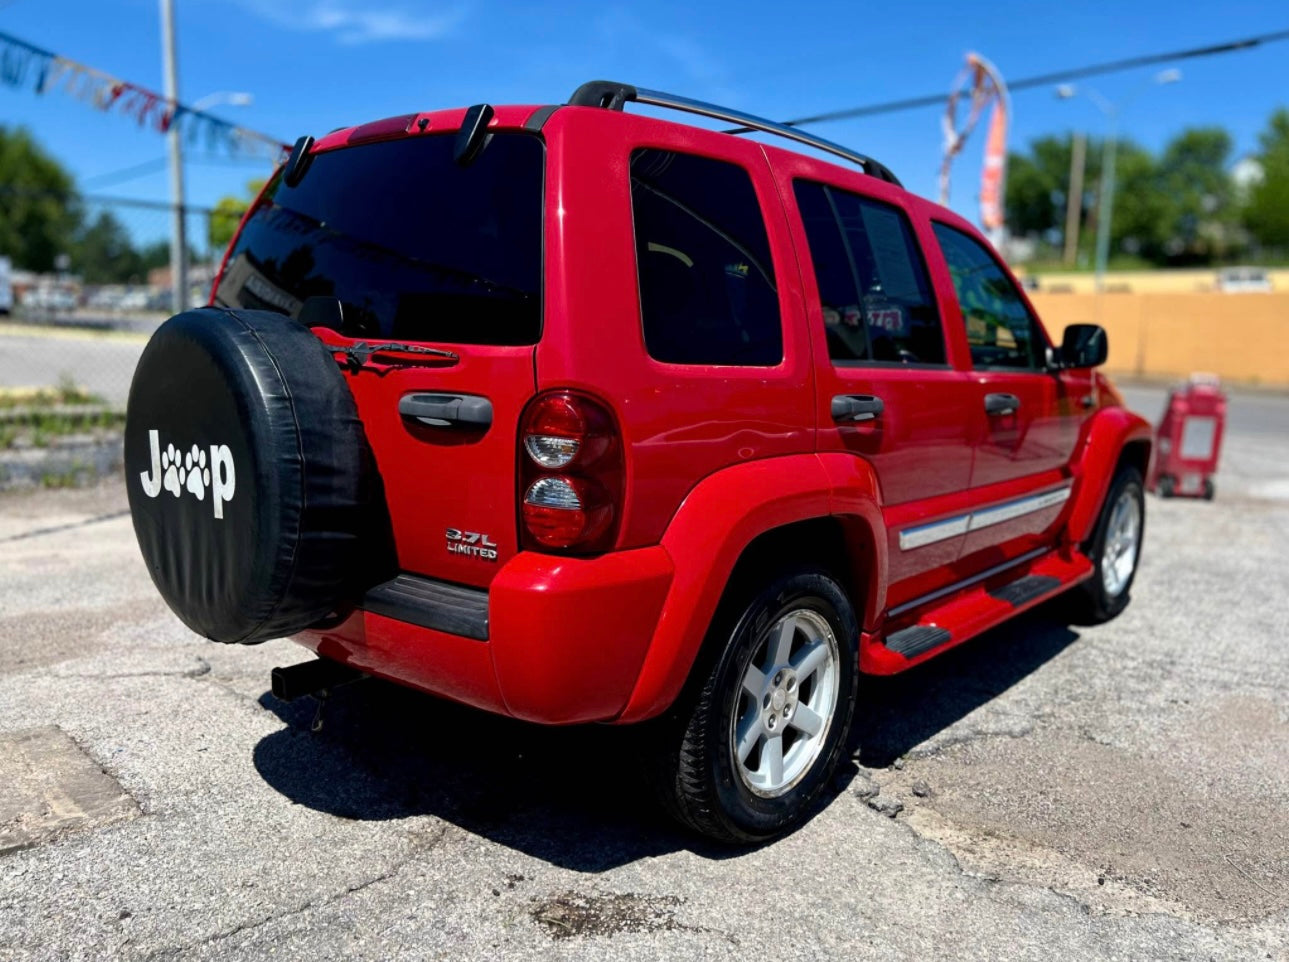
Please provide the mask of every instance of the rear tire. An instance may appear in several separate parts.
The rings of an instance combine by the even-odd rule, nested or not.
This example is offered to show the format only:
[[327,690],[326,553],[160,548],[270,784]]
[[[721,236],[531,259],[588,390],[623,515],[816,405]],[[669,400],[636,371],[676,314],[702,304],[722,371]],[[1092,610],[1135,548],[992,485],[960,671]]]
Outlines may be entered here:
[[[1137,468],[1127,466],[1119,469],[1108,491],[1092,540],[1083,546],[1094,565],[1094,575],[1069,593],[1071,619],[1080,624],[1099,624],[1115,618],[1130,602],[1130,591],[1138,567],[1144,534],[1145,508],[1142,479]],[[1162,495],[1166,479],[1171,494],[1171,478],[1160,478],[1159,486]]]
[[1168,499],[1172,497],[1174,493],[1174,481],[1171,476],[1165,475],[1159,478],[1157,484],[1157,489],[1158,493],[1161,498]]
[[707,650],[713,653],[697,664],[691,686],[667,716],[653,724],[650,734],[654,785],[667,812],[692,829],[718,841],[747,844],[765,841],[800,825],[829,785],[852,720],[856,697],[858,627],[853,608],[836,580],[820,569],[798,567],[772,580],[743,604],[729,605],[714,621]]

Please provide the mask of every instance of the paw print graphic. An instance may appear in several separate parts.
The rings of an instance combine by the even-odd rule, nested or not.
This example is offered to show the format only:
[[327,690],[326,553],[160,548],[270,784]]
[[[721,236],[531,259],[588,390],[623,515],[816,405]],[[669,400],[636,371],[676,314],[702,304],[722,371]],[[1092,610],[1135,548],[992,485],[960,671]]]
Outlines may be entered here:
[[182,490],[182,482],[181,469],[179,463],[180,454],[171,443],[161,455],[161,465],[163,472],[163,487],[172,493],[177,499],[180,495]]
[[199,449],[197,445],[193,445],[191,449],[184,457],[184,469],[187,475],[186,489],[200,501],[204,499],[204,494],[210,482],[210,471],[207,465],[207,456],[205,451]]

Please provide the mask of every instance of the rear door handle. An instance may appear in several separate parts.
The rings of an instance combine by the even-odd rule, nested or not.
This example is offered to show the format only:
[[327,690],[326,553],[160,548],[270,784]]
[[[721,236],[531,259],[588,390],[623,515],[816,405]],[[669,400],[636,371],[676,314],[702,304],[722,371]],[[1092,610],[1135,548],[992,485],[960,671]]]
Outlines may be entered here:
[[1016,395],[1005,393],[990,393],[985,396],[985,412],[991,416],[1004,416],[1014,414],[1019,410],[1020,400]]
[[884,403],[880,397],[865,395],[837,395],[831,399],[831,416],[836,421],[848,421],[852,422],[871,420],[884,412]]
[[477,429],[490,427],[493,417],[493,410],[490,400],[479,396],[424,393],[404,395],[399,402],[398,409],[401,417],[436,427],[465,427]]

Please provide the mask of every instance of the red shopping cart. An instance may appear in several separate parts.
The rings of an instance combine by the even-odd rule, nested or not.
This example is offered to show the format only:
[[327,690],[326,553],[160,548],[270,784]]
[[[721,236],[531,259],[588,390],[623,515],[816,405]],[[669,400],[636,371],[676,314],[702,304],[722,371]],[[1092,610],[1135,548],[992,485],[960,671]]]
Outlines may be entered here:
[[1212,476],[1216,473],[1226,414],[1226,398],[1215,375],[1193,374],[1188,381],[1170,391],[1163,417],[1156,431],[1156,457],[1147,488],[1166,498],[1176,495],[1212,499],[1215,490]]

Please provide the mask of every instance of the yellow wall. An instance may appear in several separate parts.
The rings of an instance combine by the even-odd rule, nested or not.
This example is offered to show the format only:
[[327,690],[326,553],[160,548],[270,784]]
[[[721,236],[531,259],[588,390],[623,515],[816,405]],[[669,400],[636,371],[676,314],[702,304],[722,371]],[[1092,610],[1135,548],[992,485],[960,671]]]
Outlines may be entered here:
[[[1106,274],[1106,283],[1111,293],[1193,293],[1214,291],[1217,279],[1218,268],[1200,269],[1175,269],[1136,271],[1112,271]],[[1018,276],[1028,274],[1037,280],[1040,293],[1093,293],[1095,289],[1095,276],[1090,272],[1047,273],[1041,272],[1027,272],[1021,266],[1017,271]],[[1274,293],[1289,292],[1289,269],[1265,269],[1266,276]]]
[[1098,323],[1107,330],[1110,356],[1105,368],[1109,373],[1162,378],[1183,377],[1195,371],[1216,373],[1226,382],[1289,388],[1289,291],[1259,294],[1181,293],[1031,294],[1031,299],[1056,343],[1069,323]]

